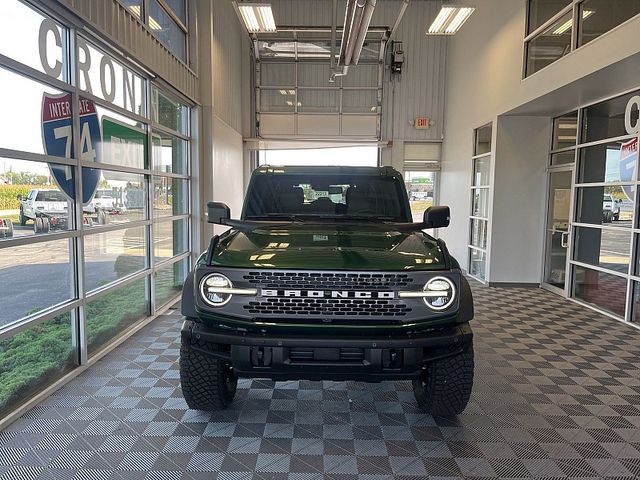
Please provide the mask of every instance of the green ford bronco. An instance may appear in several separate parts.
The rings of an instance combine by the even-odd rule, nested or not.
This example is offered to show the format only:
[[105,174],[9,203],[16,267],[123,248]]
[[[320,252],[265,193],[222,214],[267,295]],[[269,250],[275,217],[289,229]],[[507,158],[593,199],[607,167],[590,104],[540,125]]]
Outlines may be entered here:
[[239,377],[279,380],[351,380],[373,382],[388,380],[411,380],[418,405],[428,413],[444,415],[460,414],[468,403],[472,388],[474,363],[470,321],[474,315],[472,293],[457,261],[450,255],[444,242],[430,236],[422,230],[449,226],[449,207],[429,207],[421,223],[413,223],[406,189],[401,174],[389,167],[261,167],[252,174],[240,220],[231,219],[228,206],[214,202],[208,204],[208,222],[231,227],[225,233],[214,237],[184,284],[181,308],[185,318],[181,335],[180,375],[183,394],[190,409],[213,410],[225,408],[232,402]]

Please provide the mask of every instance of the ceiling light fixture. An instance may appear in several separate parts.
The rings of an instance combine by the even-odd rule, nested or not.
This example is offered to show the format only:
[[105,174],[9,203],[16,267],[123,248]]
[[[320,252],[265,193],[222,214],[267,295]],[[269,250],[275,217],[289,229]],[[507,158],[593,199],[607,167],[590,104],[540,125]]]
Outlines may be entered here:
[[[555,35],[561,35],[565,33],[571,29],[573,25],[573,17],[565,22],[552,32]],[[582,19],[584,20],[588,18],[596,12],[593,10],[583,10],[582,15]]]
[[271,4],[267,3],[243,2],[236,2],[235,4],[242,19],[249,33],[272,33],[277,31]]
[[148,23],[149,21],[149,26],[152,30],[156,30],[157,31],[162,30],[162,28],[161,26],[153,17],[149,16]]
[[431,25],[426,32],[427,35],[455,35],[463,25],[475,10],[475,7],[463,7],[448,5],[443,5],[440,11]]

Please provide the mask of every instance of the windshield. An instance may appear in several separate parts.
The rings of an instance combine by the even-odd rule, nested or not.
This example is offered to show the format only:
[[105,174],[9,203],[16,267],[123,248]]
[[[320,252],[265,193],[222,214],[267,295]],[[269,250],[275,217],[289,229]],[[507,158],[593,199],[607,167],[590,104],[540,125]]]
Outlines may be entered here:
[[49,191],[39,191],[36,198],[36,201],[55,202],[66,202],[67,200],[65,196],[62,192],[55,190]]
[[286,174],[265,174],[254,177],[246,199],[244,217],[248,220],[272,219],[277,218],[294,219],[317,218],[344,220],[355,219],[372,221],[376,220],[400,222],[410,222],[406,193],[404,183],[393,177],[374,175],[349,175],[341,174],[329,175],[323,174],[298,175]]

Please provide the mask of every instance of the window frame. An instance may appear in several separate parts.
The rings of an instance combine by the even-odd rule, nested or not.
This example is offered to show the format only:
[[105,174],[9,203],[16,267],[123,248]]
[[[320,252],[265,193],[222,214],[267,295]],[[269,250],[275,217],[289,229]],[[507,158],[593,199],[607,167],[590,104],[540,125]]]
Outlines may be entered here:
[[[529,31],[529,22],[531,14],[531,4],[532,0],[527,0],[525,8],[523,47],[522,78],[524,80],[547,68],[556,62],[591,43],[589,42],[583,45],[579,45],[580,34],[583,22],[580,14],[582,5],[586,0],[573,0],[545,22],[538,26],[533,31]],[[565,55],[555,60],[548,65],[532,73],[528,73],[529,48],[531,41],[538,37],[551,27],[555,23],[568,13],[572,14],[570,51]],[[602,34],[599,38],[604,35],[639,17],[639,13],[616,25]],[[593,41],[597,40],[596,37]]]

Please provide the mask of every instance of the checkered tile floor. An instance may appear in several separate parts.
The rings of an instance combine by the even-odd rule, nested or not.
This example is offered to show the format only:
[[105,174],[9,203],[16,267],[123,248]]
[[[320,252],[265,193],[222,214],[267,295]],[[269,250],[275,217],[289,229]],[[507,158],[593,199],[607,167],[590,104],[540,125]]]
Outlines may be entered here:
[[409,382],[379,384],[319,382],[240,381],[237,399],[229,410],[214,414],[187,410],[178,385],[178,359],[180,318],[177,312],[164,315],[0,434],[0,479],[124,479],[128,480],[215,479],[324,479],[348,480],[488,478],[640,478],[640,331],[601,316],[541,290],[502,289],[473,286],[476,296],[476,378],[472,400],[466,412],[456,418],[435,418],[417,411]]

